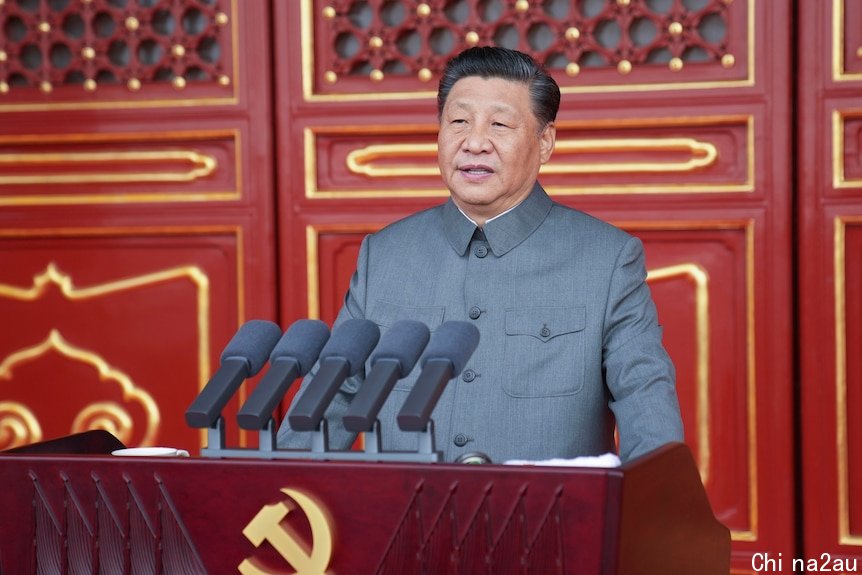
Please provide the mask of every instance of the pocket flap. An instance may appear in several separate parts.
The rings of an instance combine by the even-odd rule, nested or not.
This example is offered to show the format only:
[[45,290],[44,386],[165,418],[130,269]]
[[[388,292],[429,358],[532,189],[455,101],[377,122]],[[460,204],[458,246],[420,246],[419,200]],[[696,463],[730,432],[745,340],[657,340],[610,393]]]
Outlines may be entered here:
[[586,313],[584,305],[576,307],[550,307],[515,309],[506,311],[506,334],[511,335],[528,335],[544,341],[548,341],[560,335],[580,331],[585,328]]
[[444,316],[445,308],[441,306],[425,306],[421,307],[411,306],[406,306],[381,300],[377,300],[370,317],[374,322],[381,326],[389,327],[399,320],[413,320],[421,322],[428,326],[429,330],[433,331],[442,323]]

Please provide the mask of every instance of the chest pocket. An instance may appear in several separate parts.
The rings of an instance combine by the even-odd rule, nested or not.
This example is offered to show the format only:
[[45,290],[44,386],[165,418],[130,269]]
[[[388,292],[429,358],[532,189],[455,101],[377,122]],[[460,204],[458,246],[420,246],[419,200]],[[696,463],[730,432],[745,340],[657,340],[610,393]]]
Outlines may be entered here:
[[586,310],[584,306],[572,307],[549,307],[506,310],[504,356],[503,360],[506,370],[502,387],[509,396],[522,398],[559,396],[576,394],[583,388],[585,369],[584,365]]

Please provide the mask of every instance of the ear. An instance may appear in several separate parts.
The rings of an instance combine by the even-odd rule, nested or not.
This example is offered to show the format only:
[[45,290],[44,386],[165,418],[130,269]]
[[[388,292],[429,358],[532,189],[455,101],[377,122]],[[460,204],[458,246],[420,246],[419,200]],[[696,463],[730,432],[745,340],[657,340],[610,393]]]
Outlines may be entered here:
[[553,121],[547,124],[543,129],[539,137],[540,139],[540,159],[542,165],[548,162],[555,147],[556,129],[555,124]]

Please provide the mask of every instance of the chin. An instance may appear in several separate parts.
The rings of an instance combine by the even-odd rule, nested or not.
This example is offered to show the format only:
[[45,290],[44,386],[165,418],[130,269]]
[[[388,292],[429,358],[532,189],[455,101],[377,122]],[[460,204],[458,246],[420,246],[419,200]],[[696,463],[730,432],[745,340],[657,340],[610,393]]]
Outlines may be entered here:
[[481,207],[486,207],[492,204],[495,198],[465,194],[453,194],[458,201],[463,205],[480,208]]

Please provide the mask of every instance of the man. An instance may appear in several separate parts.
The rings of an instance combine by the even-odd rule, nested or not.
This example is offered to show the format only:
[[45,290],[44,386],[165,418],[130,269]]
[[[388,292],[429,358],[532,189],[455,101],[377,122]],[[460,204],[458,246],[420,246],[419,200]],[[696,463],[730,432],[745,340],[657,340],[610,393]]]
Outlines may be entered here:
[[[466,50],[448,63],[438,90],[438,156],[440,172],[452,196],[448,202],[397,222],[363,240],[355,273],[336,323],[352,317],[374,320],[384,330],[400,319],[420,320],[434,329],[445,320],[473,321],[481,333],[479,346],[460,376],[449,383],[433,414],[437,446],[449,462],[468,452],[482,452],[495,461],[597,455],[614,450],[614,424],[619,430],[621,458],[625,461],[683,437],[672,364],[663,347],[655,308],[647,286],[642,245],[638,239],[583,213],[554,203],[536,181],[540,167],[549,160],[555,144],[555,119],[561,95],[555,81],[526,54],[501,48],[481,47]],[[416,435],[400,432],[394,419],[416,378],[420,369],[398,383],[380,414],[385,449],[415,450]],[[356,378],[344,384],[328,413],[332,446],[347,447],[353,440],[339,420],[362,381]],[[283,424],[278,441],[283,446],[296,446],[309,441]]]

